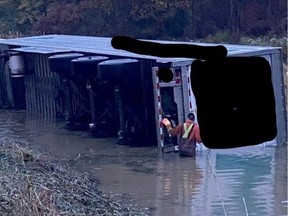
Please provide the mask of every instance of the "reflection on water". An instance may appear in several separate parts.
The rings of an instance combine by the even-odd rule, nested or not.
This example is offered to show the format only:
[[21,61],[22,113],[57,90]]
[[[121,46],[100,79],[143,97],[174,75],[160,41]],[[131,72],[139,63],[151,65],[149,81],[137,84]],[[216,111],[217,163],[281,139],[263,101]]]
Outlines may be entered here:
[[[272,202],[273,198],[273,187],[274,181],[272,171],[274,165],[272,162],[272,156],[265,149],[260,155],[248,154],[233,155],[217,154],[216,157],[216,164],[215,168],[217,171],[217,177],[221,183],[220,186],[223,194],[222,199],[227,200],[225,203],[225,208],[227,208],[227,212],[241,212],[241,215],[245,215],[246,208],[250,216],[251,215],[273,215],[273,207],[274,203]],[[214,209],[213,215],[217,215],[224,210],[219,207]]]
[[8,137],[22,143],[30,143],[36,148],[54,155],[57,157],[69,160],[70,164],[81,171],[86,171],[97,177],[101,183],[99,187],[105,192],[110,194],[116,199],[141,208],[150,208],[153,215],[159,216],[192,215],[214,216],[239,215],[249,216],[258,215],[276,216],[287,215],[287,147],[255,146],[235,149],[223,150],[198,151],[196,160],[189,158],[180,158],[178,154],[173,154],[158,155],[156,147],[138,148],[133,148],[117,145],[115,139],[92,139],[87,132],[71,132],[64,129],[61,122],[43,120],[27,116],[23,111],[0,110],[1,126],[0,130],[1,138]]

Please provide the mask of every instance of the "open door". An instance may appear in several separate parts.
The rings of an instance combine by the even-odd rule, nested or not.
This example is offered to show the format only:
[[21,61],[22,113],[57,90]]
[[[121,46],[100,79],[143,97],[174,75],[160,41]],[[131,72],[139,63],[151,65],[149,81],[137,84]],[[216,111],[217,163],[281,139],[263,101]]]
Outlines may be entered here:
[[[186,117],[188,113],[192,111],[193,95],[191,90],[191,86],[189,82],[191,69],[190,65],[185,64],[176,66],[171,63],[169,64],[165,63],[153,68],[154,93],[156,116],[156,122],[158,141],[158,145],[160,149],[163,153],[178,151],[178,137],[172,137],[168,132],[165,126],[161,122],[163,118],[167,118],[171,123],[172,127],[174,127],[178,124],[184,122]],[[164,82],[160,80],[157,75],[161,67],[166,67],[165,70],[170,70],[173,74],[173,80],[169,82]]]

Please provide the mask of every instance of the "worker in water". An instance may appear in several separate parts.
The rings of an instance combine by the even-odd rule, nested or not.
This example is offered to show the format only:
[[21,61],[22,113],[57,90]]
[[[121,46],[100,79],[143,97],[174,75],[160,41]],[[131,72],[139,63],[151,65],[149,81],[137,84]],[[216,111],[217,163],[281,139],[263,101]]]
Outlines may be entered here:
[[200,130],[198,125],[195,121],[195,117],[194,113],[188,113],[186,121],[182,125],[182,123],[178,124],[175,128],[172,128],[170,121],[166,118],[163,119],[162,122],[166,127],[168,132],[171,136],[175,136],[179,135],[179,152],[181,156],[190,156],[194,157],[196,153],[196,143],[200,144],[202,141],[200,135]]

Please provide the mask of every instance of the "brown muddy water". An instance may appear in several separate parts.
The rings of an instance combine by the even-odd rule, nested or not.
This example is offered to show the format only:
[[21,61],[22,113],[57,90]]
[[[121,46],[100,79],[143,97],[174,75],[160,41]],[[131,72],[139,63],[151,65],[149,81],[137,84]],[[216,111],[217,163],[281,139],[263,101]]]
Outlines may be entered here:
[[25,111],[0,110],[0,134],[2,139],[7,137],[21,143],[31,145],[35,150],[52,155],[59,159],[69,161],[70,165],[79,171],[88,172],[100,180],[99,188],[104,192],[111,195],[115,199],[138,208],[150,208],[152,216],[175,216],[180,215],[187,216],[191,215],[204,216],[228,216],[233,215],[254,216],[258,215],[277,216],[287,215],[287,146],[277,147],[270,145],[261,145],[249,147],[225,150],[198,150],[196,160],[189,158],[180,158],[178,153],[158,154],[156,147],[136,148],[118,145],[116,139],[97,139],[90,137],[88,132],[71,132],[63,128],[63,122],[50,121],[27,115]]

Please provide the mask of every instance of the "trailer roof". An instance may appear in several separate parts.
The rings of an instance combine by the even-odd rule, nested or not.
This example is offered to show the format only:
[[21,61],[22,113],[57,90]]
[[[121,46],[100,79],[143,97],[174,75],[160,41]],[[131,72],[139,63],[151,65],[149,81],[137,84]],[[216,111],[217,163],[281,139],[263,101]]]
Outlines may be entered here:
[[[87,36],[65,35],[60,35],[54,34],[52,35],[34,36],[30,37],[14,38],[10,39],[0,40],[0,44],[3,44],[13,46],[19,46],[18,48],[14,48],[13,50],[30,53],[46,54],[50,54],[64,52],[82,52],[94,54],[108,55],[125,57],[134,58],[149,59],[153,59],[162,62],[166,62],[170,61],[172,62],[189,60],[185,58],[161,58],[152,56],[135,54],[127,51],[114,49],[111,45],[111,37],[97,37]],[[256,46],[240,45],[222,44],[227,48],[229,56],[236,55],[243,55],[261,53],[270,53],[277,50],[282,49],[279,47],[268,47]],[[206,46],[216,45],[220,45],[221,44],[202,43],[175,41],[151,40],[150,41],[161,43],[183,43],[199,45]]]

